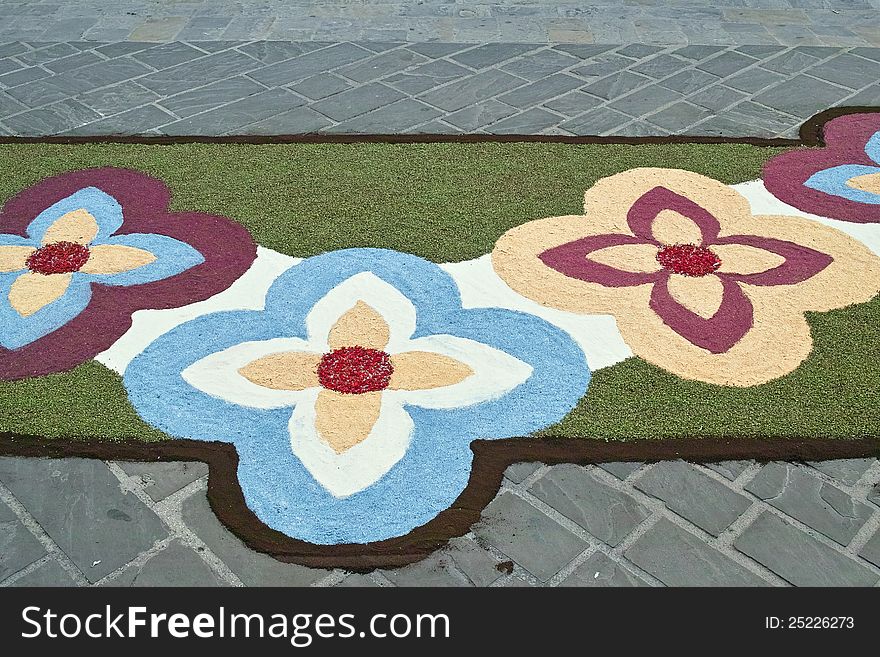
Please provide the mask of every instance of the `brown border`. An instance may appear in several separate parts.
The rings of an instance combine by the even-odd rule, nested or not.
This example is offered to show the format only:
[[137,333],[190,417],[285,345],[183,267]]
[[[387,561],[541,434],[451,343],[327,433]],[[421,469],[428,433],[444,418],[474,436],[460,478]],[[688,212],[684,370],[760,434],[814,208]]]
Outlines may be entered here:
[[[202,461],[209,465],[208,500],[219,520],[252,549],[268,554],[279,560],[322,568],[338,567],[356,571],[403,566],[424,558],[453,538],[467,533],[499,490],[504,471],[510,464],[526,461],[585,464],[615,461],[652,462],[669,459],[683,459],[694,462],[744,459],[801,461],[880,456],[880,436],[851,439],[720,437],[707,438],[643,439],[625,442],[594,439],[546,438],[514,438],[492,441],[473,441],[474,461],[468,485],[451,507],[424,525],[400,537],[372,543],[323,546],[293,539],[264,525],[247,506],[237,479],[238,454],[231,444],[184,440],[146,442],[129,440],[111,442],[80,439],[52,439],[1,432],[0,437],[0,456],[73,457],[138,461]],[[780,139],[659,137],[637,138],[463,135],[409,135],[389,136],[301,135],[270,137],[96,137],[0,138],[0,143],[49,143],[74,144],[98,142],[156,144],[205,142],[258,144],[281,143],[363,143],[513,142],[665,144],[674,143],[744,143],[763,146],[823,146],[822,128],[829,120],[851,113],[880,112],[880,107],[833,108],[810,118],[801,127],[799,140]]]

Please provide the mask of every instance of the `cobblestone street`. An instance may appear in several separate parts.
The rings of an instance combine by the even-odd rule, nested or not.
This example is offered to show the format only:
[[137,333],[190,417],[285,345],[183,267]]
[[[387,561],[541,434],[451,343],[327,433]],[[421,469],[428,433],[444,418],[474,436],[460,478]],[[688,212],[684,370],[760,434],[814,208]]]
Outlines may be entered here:
[[[796,138],[802,121],[833,106],[880,106],[880,0],[678,0],[651,4],[637,0],[477,3],[467,2],[141,1],[0,0],[0,136],[375,134],[432,134],[771,137]],[[502,489],[472,531],[417,565],[362,574],[290,566],[248,549],[219,523],[206,501],[207,466],[199,463],[128,463],[0,457],[0,586],[314,585],[319,586],[880,586],[880,461],[868,459],[806,463],[610,463],[594,466],[519,464],[508,469]]]

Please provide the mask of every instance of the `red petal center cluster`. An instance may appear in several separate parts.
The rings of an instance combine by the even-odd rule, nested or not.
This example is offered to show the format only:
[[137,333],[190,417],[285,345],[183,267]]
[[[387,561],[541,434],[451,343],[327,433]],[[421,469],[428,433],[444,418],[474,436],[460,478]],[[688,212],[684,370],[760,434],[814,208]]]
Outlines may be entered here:
[[384,390],[388,387],[393,370],[390,356],[383,351],[357,346],[340,348],[323,355],[317,369],[320,384],[325,388],[346,394],[359,394]]
[[708,248],[692,244],[676,244],[662,247],[658,252],[656,258],[663,268],[677,274],[695,277],[705,276],[716,271],[722,263],[720,258]]
[[51,274],[76,272],[84,266],[90,257],[89,249],[83,245],[71,242],[61,241],[44,246],[30,255],[26,262],[26,266],[33,272],[47,275]]

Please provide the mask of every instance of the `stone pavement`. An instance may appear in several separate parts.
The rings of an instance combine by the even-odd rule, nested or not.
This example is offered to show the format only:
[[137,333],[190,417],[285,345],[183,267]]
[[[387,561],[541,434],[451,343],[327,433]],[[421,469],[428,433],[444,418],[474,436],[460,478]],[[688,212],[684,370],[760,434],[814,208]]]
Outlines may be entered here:
[[63,460],[0,458],[0,585],[123,586],[197,585],[202,586],[314,585],[319,586],[734,586],[877,586],[880,581],[880,460],[864,459],[807,464],[734,462],[697,466],[678,461],[654,464],[612,463],[594,466],[519,464],[508,469],[500,495],[488,506],[472,533],[417,564],[400,569],[357,574],[283,564],[248,549],[216,521],[205,496],[207,467],[197,463],[111,463],[82,459]]
[[186,135],[337,133],[456,133],[637,136],[678,134],[716,136],[796,137],[799,124],[814,114],[835,105],[880,105],[880,47],[749,45],[612,45],[497,43],[273,42],[204,41],[157,43],[138,42],[11,42],[0,46],[0,135],[105,135],[109,134]]
[[625,0],[510,0],[490,3],[468,0],[420,0],[413,2],[390,0],[105,0],[0,0],[0,38],[46,41],[90,40],[95,41],[155,41],[216,39],[355,40],[415,42],[434,41],[472,42],[705,44],[880,45],[879,0]]

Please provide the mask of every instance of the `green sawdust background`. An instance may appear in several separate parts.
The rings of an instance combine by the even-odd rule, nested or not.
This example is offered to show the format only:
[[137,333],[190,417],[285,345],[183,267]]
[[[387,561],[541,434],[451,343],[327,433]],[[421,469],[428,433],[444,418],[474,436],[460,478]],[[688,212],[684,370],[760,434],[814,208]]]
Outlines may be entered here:
[[[487,143],[483,144],[232,145],[182,144],[167,146],[123,145],[0,145],[0,198],[5,199],[50,174],[92,166],[118,166],[141,170],[163,179],[174,192],[173,208],[222,214],[245,224],[261,245],[300,257],[341,248],[372,246],[413,253],[438,262],[471,259],[489,252],[497,238],[510,227],[541,217],[581,213],[583,192],[599,178],[639,166],[657,166],[692,170],[731,184],[760,177],[762,163],[783,149],[741,145],[591,145]],[[869,303],[828,313],[808,315],[816,345],[809,359],[790,375],[764,385],[742,389],[684,381],[635,357],[594,373],[587,396],[563,421],[545,431],[545,435],[617,439],[698,436],[856,437],[874,434],[880,421],[876,395],[880,382],[880,298]],[[43,436],[158,439],[167,437],[140,421],[127,400],[120,376],[92,361],[69,372],[0,385],[0,431]]]

